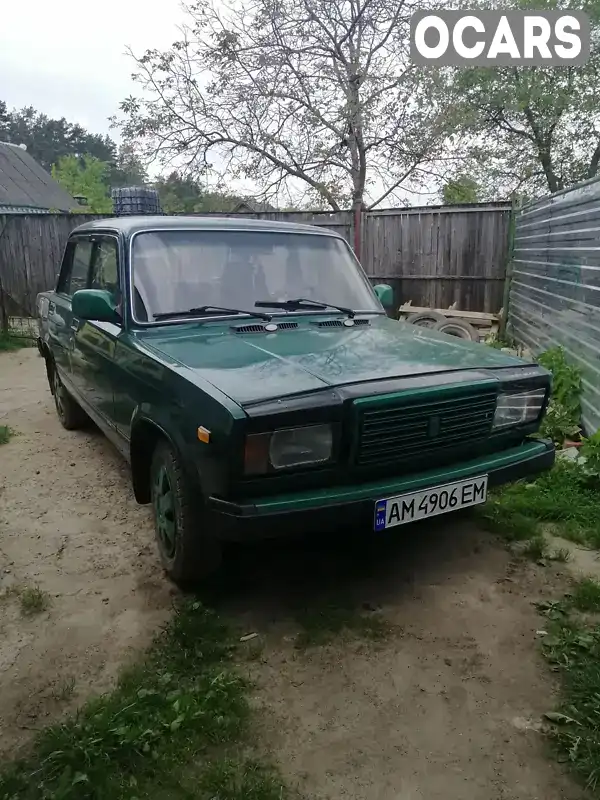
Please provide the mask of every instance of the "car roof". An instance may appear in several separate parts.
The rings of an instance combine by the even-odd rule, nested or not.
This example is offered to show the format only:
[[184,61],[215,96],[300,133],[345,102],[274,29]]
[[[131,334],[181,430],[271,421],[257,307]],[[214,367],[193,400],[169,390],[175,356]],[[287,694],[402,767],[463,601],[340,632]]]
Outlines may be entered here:
[[225,230],[264,231],[315,234],[334,236],[340,238],[339,234],[332,230],[318,226],[261,219],[255,219],[244,217],[198,216],[182,216],[142,215],[99,219],[86,222],[73,230],[72,234],[98,231],[108,231],[121,232],[128,236],[144,230],[174,230],[178,229],[193,230]]

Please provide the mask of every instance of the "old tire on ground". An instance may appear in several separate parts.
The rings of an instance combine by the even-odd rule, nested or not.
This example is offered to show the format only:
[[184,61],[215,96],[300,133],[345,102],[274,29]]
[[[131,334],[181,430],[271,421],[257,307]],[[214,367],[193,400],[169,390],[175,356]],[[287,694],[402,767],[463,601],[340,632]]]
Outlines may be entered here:
[[479,342],[479,335],[476,329],[466,321],[461,319],[446,319],[445,321],[437,323],[434,327],[434,330],[463,339]]
[[61,423],[66,430],[74,430],[82,428],[89,424],[89,417],[72,397],[64,386],[55,367],[52,367],[52,393],[54,398],[57,414]]
[[411,324],[423,327],[433,328],[439,323],[445,322],[447,319],[442,313],[432,310],[430,311],[410,314],[406,320]]
[[190,484],[178,454],[169,442],[163,439],[158,442],[152,457],[150,474],[151,482],[151,496],[156,538],[162,563],[169,576],[174,582],[182,585],[208,577],[218,569],[221,561],[221,546],[208,529],[209,515],[199,496],[197,489]]

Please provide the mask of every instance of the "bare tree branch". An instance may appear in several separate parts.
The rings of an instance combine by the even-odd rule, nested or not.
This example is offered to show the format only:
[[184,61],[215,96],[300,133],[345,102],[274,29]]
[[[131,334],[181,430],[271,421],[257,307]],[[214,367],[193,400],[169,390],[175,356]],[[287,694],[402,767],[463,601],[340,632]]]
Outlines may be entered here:
[[425,179],[419,165],[432,166],[444,156],[445,141],[451,129],[444,100],[444,80],[410,67],[408,29],[412,0],[252,0],[243,7],[235,0],[193,0],[186,6],[187,20],[181,40],[165,51],[150,50],[135,59],[139,97],[126,99],[121,106],[123,116],[118,124],[125,139],[138,144],[141,156],[175,166],[191,174],[227,173],[229,180],[250,180],[259,192],[291,197],[304,197],[306,190],[335,210],[350,202],[357,209],[394,194],[399,188],[418,189]]

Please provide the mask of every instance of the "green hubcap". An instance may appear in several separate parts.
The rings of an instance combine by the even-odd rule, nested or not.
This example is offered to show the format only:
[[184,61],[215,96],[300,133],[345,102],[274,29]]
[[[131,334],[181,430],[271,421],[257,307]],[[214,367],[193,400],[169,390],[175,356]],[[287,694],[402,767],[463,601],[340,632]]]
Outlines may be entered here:
[[162,549],[167,557],[171,558],[175,555],[176,543],[176,523],[173,493],[169,476],[165,467],[161,466],[157,472],[154,483],[154,508],[157,532]]

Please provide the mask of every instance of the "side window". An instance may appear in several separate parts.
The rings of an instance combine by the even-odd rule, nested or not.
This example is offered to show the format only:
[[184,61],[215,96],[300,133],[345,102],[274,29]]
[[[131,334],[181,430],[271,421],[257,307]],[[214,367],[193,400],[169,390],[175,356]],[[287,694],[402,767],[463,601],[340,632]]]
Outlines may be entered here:
[[95,241],[97,241],[93,262],[90,288],[110,291],[116,304],[120,301],[120,294],[117,241],[109,236]]
[[57,288],[58,291],[71,297],[75,291],[86,288],[88,277],[93,245],[91,241],[83,239],[76,239],[69,243],[66,250],[65,255]]

